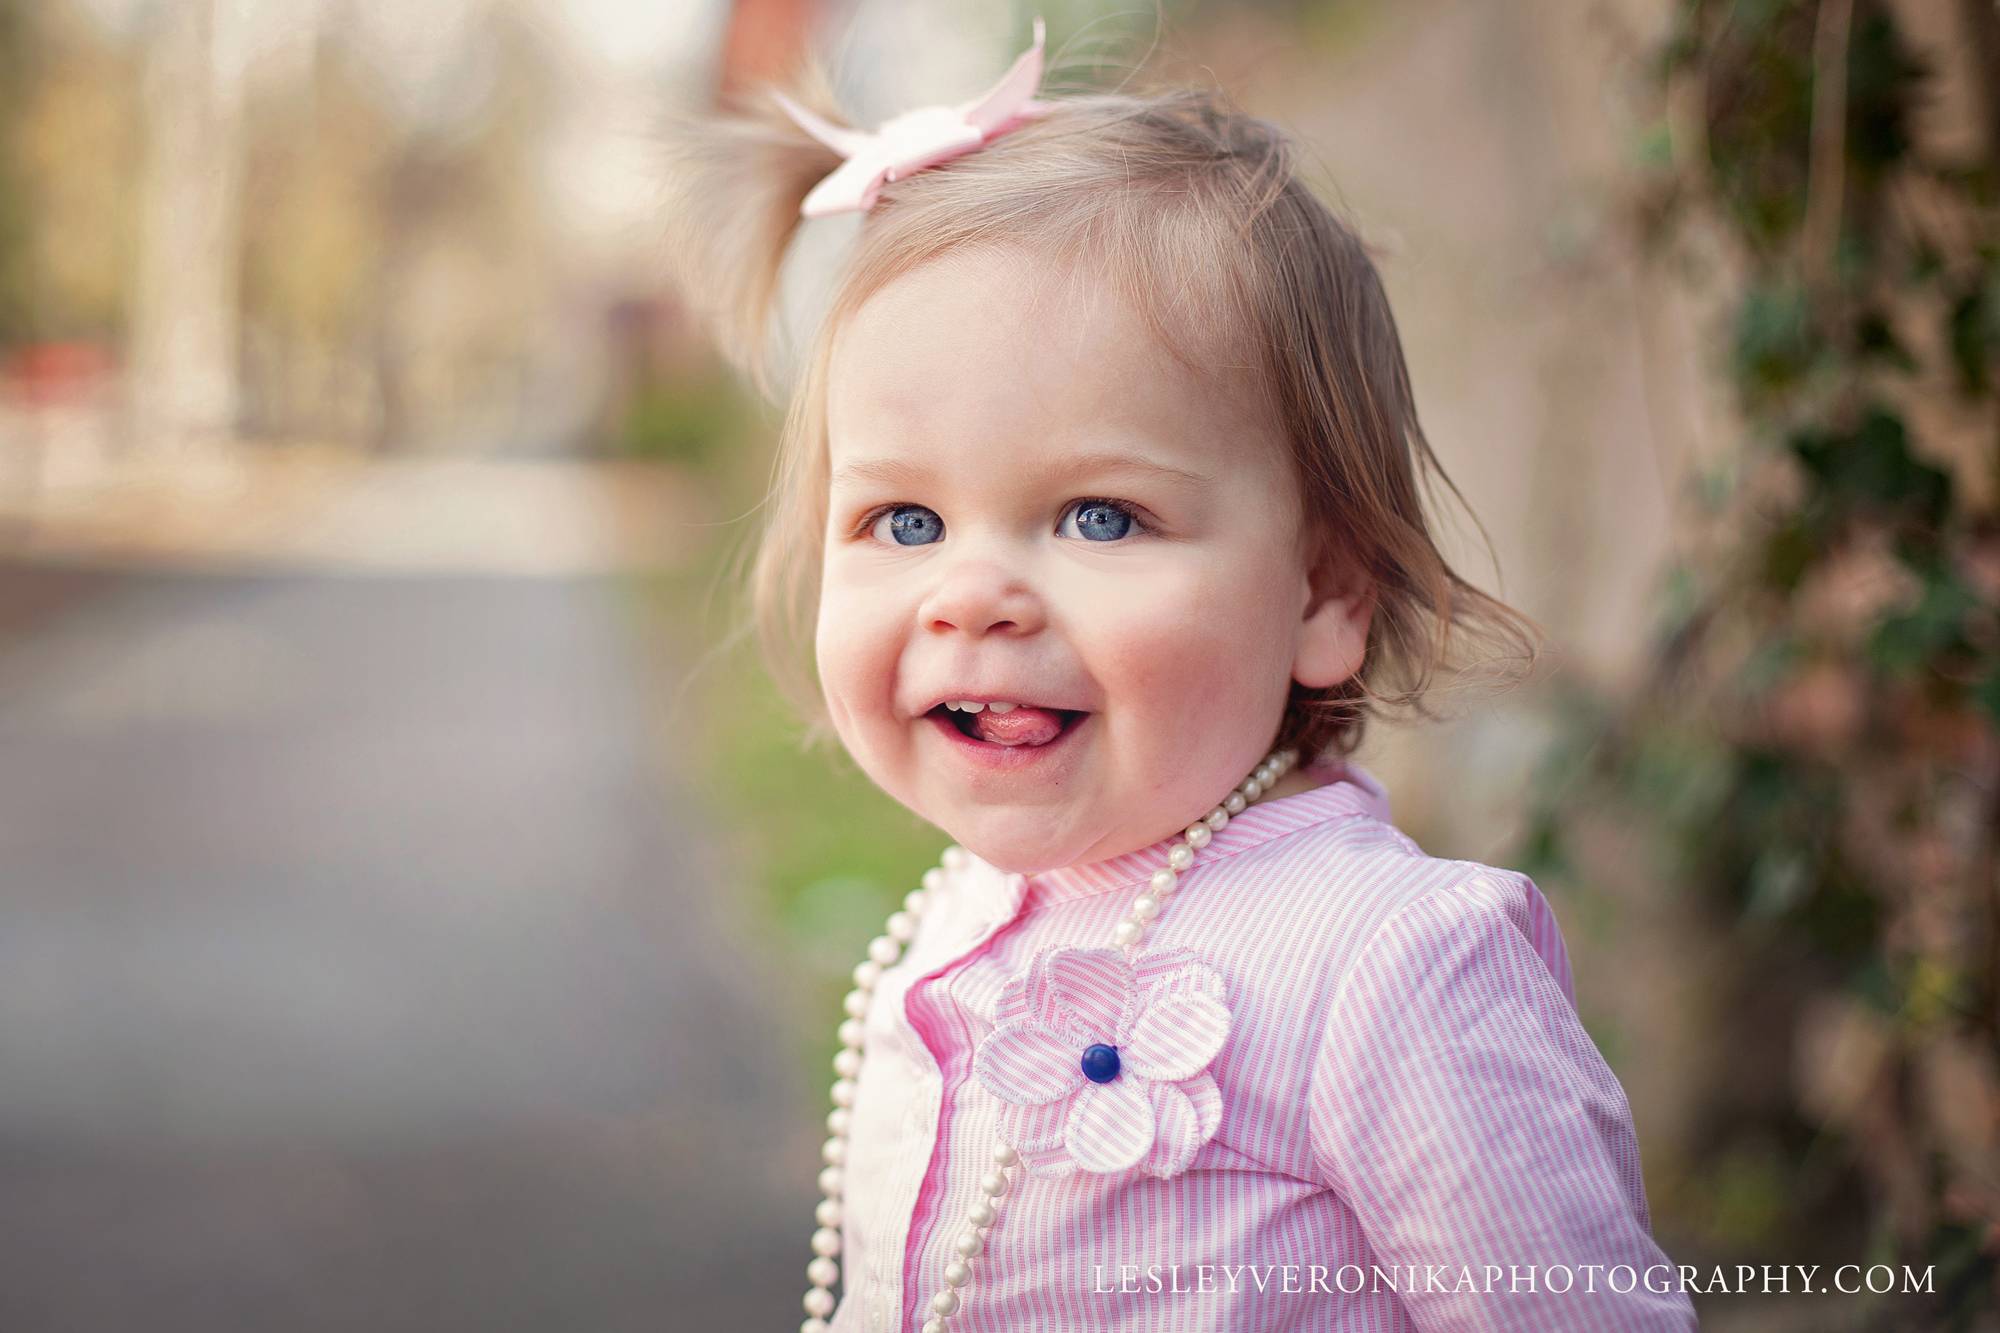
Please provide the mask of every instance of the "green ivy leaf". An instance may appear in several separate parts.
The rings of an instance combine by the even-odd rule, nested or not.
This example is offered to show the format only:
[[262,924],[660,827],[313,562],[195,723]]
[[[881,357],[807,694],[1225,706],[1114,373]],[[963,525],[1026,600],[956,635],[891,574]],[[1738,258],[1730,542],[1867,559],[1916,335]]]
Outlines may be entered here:
[[1979,707],[1983,709],[1994,726],[2000,726],[2000,666],[1996,666],[1973,690],[1972,696]]
[[1825,548],[1813,514],[1802,511],[1789,515],[1768,533],[1764,542],[1761,565],[1764,582],[1775,591],[1788,593],[1796,589]]
[[1992,364],[2000,352],[2000,289],[2000,276],[1989,271],[1984,282],[1961,293],[1952,305],[1947,321],[1947,340],[1958,386],[1963,393],[1982,396],[1992,391]]
[[1948,652],[1967,648],[1964,631],[1967,616],[1978,608],[1978,599],[1947,565],[1937,564],[1918,571],[1924,582],[1916,605],[1879,623],[1869,637],[1867,653],[1875,666],[1889,676],[1907,676],[1927,666]]
[[1820,350],[1808,320],[1808,307],[1804,291],[1792,283],[1752,286],[1739,307],[1735,332],[1735,357],[1737,374],[1751,392],[1772,392],[1801,381]]
[[1902,518],[1920,527],[1935,527],[1943,521],[1950,508],[1952,491],[1950,475],[1911,454],[1902,418],[1874,406],[1850,432],[1800,430],[1788,439],[1794,454],[1821,488],[1830,511],[1839,516],[1860,512]]

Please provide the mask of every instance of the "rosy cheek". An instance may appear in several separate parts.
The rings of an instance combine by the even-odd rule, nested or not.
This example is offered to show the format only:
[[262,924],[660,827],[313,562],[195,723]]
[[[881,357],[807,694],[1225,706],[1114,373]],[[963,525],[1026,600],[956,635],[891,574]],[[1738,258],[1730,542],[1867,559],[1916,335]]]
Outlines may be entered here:
[[1070,604],[1075,622],[1092,626],[1120,643],[1165,640],[1215,618],[1219,609],[1240,603],[1243,589],[1211,567],[1212,562],[1191,558],[1153,563],[1143,570],[1134,568],[1109,571],[1102,577],[1075,580],[1058,599]]
[[1159,699],[1164,707],[1185,707],[1197,700],[1206,711],[1229,707],[1230,697],[1238,693],[1259,652],[1253,641],[1270,639],[1269,621],[1251,611],[1241,589],[1194,569],[1176,568],[1147,583],[1143,597],[1128,596],[1106,606],[1096,623],[1106,644],[1116,644],[1116,671],[1139,697]]
[[1234,675],[1225,664],[1238,659],[1241,646],[1228,638],[1206,632],[1198,619],[1174,626],[1161,625],[1135,647],[1128,673],[1130,684],[1141,696],[1160,700],[1163,707],[1178,709],[1197,707],[1209,709],[1226,703],[1227,687]]
[[872,716],[891,706],[888,701],[896,678],[897,663],[906,645],[906,637],[897,633],[881,600],[836,587],[823,589],[815,637],[815,655],[821,685],[831,707],[841,710],[850,721]]

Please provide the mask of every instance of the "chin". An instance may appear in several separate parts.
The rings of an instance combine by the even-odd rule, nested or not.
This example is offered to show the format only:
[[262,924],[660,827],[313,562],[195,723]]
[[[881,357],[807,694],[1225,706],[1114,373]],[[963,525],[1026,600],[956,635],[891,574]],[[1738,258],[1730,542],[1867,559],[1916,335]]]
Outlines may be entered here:
[[1005,829],[966,827],[962,829],[945,829],[955,842],[1003,873],[1033,874],[1071,864],[1077,858],[1065,856],[1049,839],[1047,829],[1042,827],[1014,832]]

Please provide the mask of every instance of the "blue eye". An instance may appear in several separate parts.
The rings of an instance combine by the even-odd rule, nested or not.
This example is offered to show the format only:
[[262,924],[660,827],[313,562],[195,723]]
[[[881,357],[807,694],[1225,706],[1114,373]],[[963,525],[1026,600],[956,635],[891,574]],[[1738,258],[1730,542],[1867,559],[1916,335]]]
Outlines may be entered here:
[[[868,525],[871,529],[876,525],[877,516],[890,519],[890,529],[897,544],[907,546],[927,544],[921,537],[922,533],[932,528],[942,529],[942,525],[934,512],[922,506],[909,504],[899,504],[875,511],[870,517]],[[927,516],[928,521],[922,518],[912,519],[904,516],[912,513]],[[905,534],[917,534],[910,540],[905,540]]]
[[1146,527],[1138,518],[1132,507],[1121,502],[1105,499],[1086,499],[1065,513],[1077,515],[1079,532],[1093,531],[1111,542],[1123,537],[1135,527],[1143,531]]
[[[1134,531],[1151,532],[1151,528],[1139,515],[1135,507],[1125,502],[1102,498],[1090,498],[1077,501],[1064,511],[1064,520],[1073,514],[1078,516],[1078,534],[1096,545],[1120,540]],[[935,512],[923,506],[905,502],[876,507],[857,524],[857,535],[872,535],[883,519],[889,519],[889,529],[897,545],[908,546],[932,544],[925,534],[941,535],[942,524]]]

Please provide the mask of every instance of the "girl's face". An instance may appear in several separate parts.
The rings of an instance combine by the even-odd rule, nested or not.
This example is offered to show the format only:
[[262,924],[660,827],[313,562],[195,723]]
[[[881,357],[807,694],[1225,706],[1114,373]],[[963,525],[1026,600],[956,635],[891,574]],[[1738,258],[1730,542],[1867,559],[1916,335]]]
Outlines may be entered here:
[[[1150,845],[1203,815],[1252,771],[1279,727],[1291,682],[1331,686],[1360,668],[1370,609],[1367,597],[1306,568],[1298,543],[1299,503],[1284,448],[1253,406],[1241,371],[1218,371],[1208,383],[1181,370],[1110,286],[1089,278],[1031,309],[1027,285],[1040,275],[1019,256],[974,251],[923,266],[878,290],[838,332],[830,366],[828,417],[831,487],[816,638],[819,677],[837,735],[862,769],[891,796],[996,867],[1026,873],[1102,859]],[[982,698],[1089,711],[1078,729],[1015,769],[981,763],[926,713],[942,698]]]

